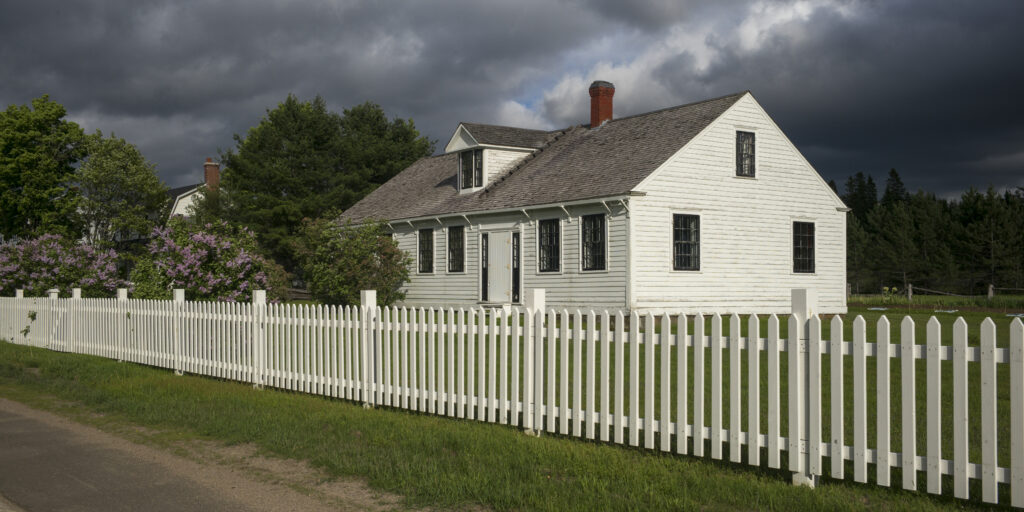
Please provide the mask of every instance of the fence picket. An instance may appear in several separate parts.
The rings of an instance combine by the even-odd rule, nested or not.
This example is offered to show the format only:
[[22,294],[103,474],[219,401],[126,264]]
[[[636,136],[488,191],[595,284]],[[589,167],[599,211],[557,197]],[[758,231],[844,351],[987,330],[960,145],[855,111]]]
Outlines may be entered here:
[[830,349],[830,358],[831,366],[830,370],[831,382],[830,386],[831,438],[831,447],[830,451],[831,469],[830,474],[832,478],[840,479],[844,478],[844,396],[843,325],[842,318],[836,314],[831,321],[830,332],[831,336]]
[[954,497],[965,499],[969,498],[968,451],[968,385],[967,344],[968,336],[967,323],[961,316],[954,322],[953,333],[953,446],[954,450],[953,465]]
[[670,427],[671,384],[672,380],[670,371],[672,338],[671,327],[671,319],[667,312],[662,314],[661,320],[660,349],[660,369],[659,373],[660,391],[660,402],[661,406],[659,418],[660,445],[661,451],[671,451],[671,437],[672,431]]
[[1024,322],[1019,318],[1015,318],[1010,327],[1010,384],[1009,388],[1011,400],[1011,458],[1010,471],[1011,505],[1015,507],[1024,507]]
[[901,372],[902,390],[901,405],[902,427],[902,449],[901,464],[903,479],[903,488],[909,490],[916,490],[917,486],[916,428],[916,381],[914,352],[915,348],[915,324],[909,316],[905,316],[901,324]]
[[820,317],[813,315],[808,322],[808,363],[807,367],[809,387],[806,391],[808,408],[807,415],[808,421],[807,425],[808,463],[807,472],[811,475],[822,475],[821,455],[822,435],[821,387],[821,363],[822,351],[821,324]]
[[877,424],[876,428],[877,438],[877,460],[876,464],[877,474],[876,480],[878,485],[889,486],[891,473],[890,456],[890,327],[888,319],[883,314],[878,321],[877,326],[877,392]]
[[624,443],[625,426],[624,423],[625,407],[624,400],[624,377],[625,343],[624,319],[621,311],[616,313],[615,322],[615,352],[614,356],[615,372],[615,408],[613,425],[614,433],[614,442],[620,444]]
[[569,314],[567,310],[563,309],[560,318],[560,341],[559,345],[560,349],[559,364],[559,407],[557,408],[559,416],[559,434],[568,435],[569,419],[569,351],[570,343]]
[[501,321],[501,328],[498,366],[500,370],[498,396],[498,423],[503,424],[508,424],[508,375],[509,371],[508,354],[508,340],[510,333],[510,321],[513,317],[506,314],[502,314]]
[[748,425],[747,429],[748,439],[748,465],[760,466],[760,451],[761,447],[760,430],[760,351],[759,347],[760,337],[760,329],[759,318],[755,313],[748,316],[747,368],[748,372]]
[[767,397],[768,401],[767,410],[767,438],[766,443],[767,447],[768,467],[776,469],[781,468],[780,444],[781,440],[780,417],[781,413],[780,400],[780,350],[779,321],[777,315],[773,314],[768,318],[766,343],[767,361]]
[[854,415],[854,481],[862,483],[867,483],[867,464],[868,460],[867,451],[867,404],[866,339],[867,332],[866,321],[862,316],[858,315],[854,320],[853,339],[853,376],[854,380],[853,391]]
[[611,423],[610,407],[611,367],[612,362],[611,347],[611,334],[610,317],[609,313],[606,309],[602,314],[601,319],[600,350],[601,362],[600,394],[601,398],[600,415],[600,441],[609,441]]
[[479,372],[478,381],[479,392],[476,398],[477,402],[477,419],[480,421],[487,421],[486,405],[488,398],[486,382],[487,370],[486,362],[487,350],[487,337],[484,332],[487,328],[487,313],[485,309],[481,308],[479,313],[480,331],[477,341],[478,349],[478,354],[477,367]]
[[787,409],[789,418],[788,428],[789,432],[787,454],[789,463],[788,470],[797,473],[803,473],[805,469],[803,464],[804,460],[801,451],[801,442],[804,432],[802,428],[804,407],[802,394],[807,391],[803,388],[804,377],[801,368],[801,351],[799,346],[803,326],[795,314],[788,317],[788,338],[786,342],[786,349],[788,356],[788,363],[787,367],[788,375],[788,405]]
[[677,404],[676,413],[676,453],[685,454],[689,451],[687,430],[688,414],[688,338],[687,319],[685,314],[680,313],[677,318],[676,348],[677,352],[676,393]]
[[628,343],[629,347],[628,357],[629,361],[629,393],[628,397],[629,425],[629,444],[634,447],[639,445],[640,397],[639,387],[640,381],[640,358],[639,354],[640,342],[640,336],[639,332],[640,318],[638,312],[634,311],[630,315],[629,323],[630,327]]
[[942,487],[941,422],[941,362],[940,355],[941,333],[941,325],[936,317],[932,316],[926,326],[927,388],[927,481],[927,489],[929,493],[940,494]]
[[594,310],[589,310],[587,318],[586,351],[587,355],[586,372],[586,403],[585,408],[587,412],[586,425],[586,435],[587,439],[595,439],[595,430],[597,423],[595,396],[595,388],[596,376],[595,378],[596,355],[598,348],[598,344],[595,336],[597,331],[596,326],[597,318]]
[[525,315],[521,323],[520,318],[521,310],[518,308],[513,308],[511,318],[507,321],[510,325],[511,331],[510,378],[510,389],[509,394],[510,404],[510,424],[518,426],[523,426],[519,415],[523,412],[520,403],[520,381],[521,377],[520,366],[520,324],[525,328],[527,325],[526,321],[529,315]]
[[547,432],[554,433],[556,429],[557,409],[556,397],[557,383],[556,379],[557,361],[558,331],[558,313],[554,310],[549,308],[547,317],[546,358],[545,362],[546,378],[545,382],[546,390],[546,420],[545,424]]
[[[642,428],[644,433],[644,448],[649,449],[654,449],[654,423],[655,419],[654,394],[655,371],[654,364],[655,344],[656,340],[655,325],[653,314],[649,312],[645,315],[645,330],[644,359],[644,392]],[[638,412],[641,407],[637,407]]]
[[584,409],[582,402],[582,384],[583,378],[582,374],[583,368],[582,360],[583,344],[583,333],[582,326],[583,318],[582,313],[578,308],[573,315],[573,331],[572,338],[573,342],[572,353],[573,362],[572,397],[572,434],[577,437],[581,437],[583,434],[582,430],[583,420],[582,412]]
[[741,335],[740,318],[738,314],[733,314],[730,318],[729,353],[730,365],[730,374],[729,389],[730,403],[729,407],[730,413],[729,432],[730,462],[741,462],[742,454],[740,438],[742,430],[741,425],[741,366],[740,349]]
[[705,322],[703,314],[697,313],[694,318],[693,323],[694,380],[693,389],[694,402],[693,407],[693,443],[692,454],[701,458],[704,454],[704,443],[705,439],[704,424],[705,387],[704,383],[705,365]]
[[712,316],[711,333],[711,426],[711,458],[718,460],[722,459],[722,334],[722,319],[720,314],[716,313]]
[[460,307],[458,314],[457,321],[459,328],[457,339],[457,385],[458,403],[456,409],[458,418],[464,418],[466,406],[465,372],[466,346],[467,334],[470,329],[472,308],[468,312]]
[[996,363],[996,327],[991,318],[986,318],[981,324],[981,356],[980,360],[981,378],[981,388],[980,403],[981,407],[982,467],[982,500],[987,503],[996,503],[998,498],[997,475],[997,422]]

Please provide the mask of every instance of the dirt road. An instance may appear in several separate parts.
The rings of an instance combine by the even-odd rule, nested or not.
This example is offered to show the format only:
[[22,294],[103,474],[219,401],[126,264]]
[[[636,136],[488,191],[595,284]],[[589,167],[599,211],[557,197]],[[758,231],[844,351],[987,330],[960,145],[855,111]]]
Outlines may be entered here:
[[174,446],[174,454],[164,449],[137,443],[47,412],[37,410],[0,397],[0,512],[73,511],[262,511],[389,510],[402,508],[398,498],[372,491],[359,481],[330,481],[325,475],[301,462],[261,457],[249,446],[224,446],[213,442],[191,441]]

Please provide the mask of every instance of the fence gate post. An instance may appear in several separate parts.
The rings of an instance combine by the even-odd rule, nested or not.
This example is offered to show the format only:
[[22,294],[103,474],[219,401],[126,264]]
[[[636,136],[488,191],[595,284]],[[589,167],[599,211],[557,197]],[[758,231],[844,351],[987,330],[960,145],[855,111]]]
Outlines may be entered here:
[[[23,311],[24,309],[23,300],[17,300],[13,306],[14,312],[12,313],[11,322],[9,326],[9,334],[8,338],[12,341],[16,340],[18,322],[24,318]],[[16,299],[24,299],[24,289],[15,289],[15,296]]]
[[253,337],[252,341],[253,345],[253,387],[256,389],[263,389],[266,370],[266,318],[267,314],[266,295],[266,290],[254,290],[252,299],[253,313]]
[[117,288],[117,304],[115,310],[115,320],[114,324],[116,329],[115,338],[119,351],[117,361],[122,362],[128,358],[128,346],[133,337],[130,334],[127,302],[128,298],[128,292],[127,288]]
[[57,340],[61,350],[75,352],[70,345],[74,343],[79,337],[76,329],[79,327],[76,325],[74,312],[80,309],[81,292],[81,288],[73,288],[71,297],[74,302],[66,307],[64,313],[66,320],[65,325],[68,327],[62,333],[55,324],[54,330],[60,334],[60,339]]
[[543,366],[536,363],[542,362],[542,347],[536,345],[542,341],[543,323],[544,313],[546,309],[546,289],[531,289],[526,291],[523,300],[526,310],[526,314],[532,321],[523,325],[533,328],[532,332],[524,329],[523,336],[524,343],[523,368],[523,392],[522,397],[524,430],[527,435],[540,436],[543,430],[541,427],[543,418],[539,416],[535,418],[536,395],[544,390],[534,390],[537,374],[543,375]]
[[375,324],[377,299],[375,290],[362,290],[360,294],[361,302],[360,308],[361,316],[360,334],[361,342],[362,397],[364,407],[369,408],[374,406],[374,393],[370,386],[376,387],[376,357],[377,345]]
[[16,289],[15,292],[15,298],[21,299],[24,298],[24,290],[22,289]]
[[48,303],[49,307],[48,324],[45,329],[45,338],[40,339],[40,342],[45,344],[44,347],[52,349],[54,342],[54,331],[56,324],[57,307],[57,302],[59,295],[59,290],[55,288],[47,290],[49,300]]
[[790,396],[796,395],[796,402],[800,408],[798,416],[798,428],[799,436],[798,441],[799,453],[792,455],[800,458],[800,471],[793,473],[792,481],[793,485],[801,485],[813,488],[817,485],[818,475],[810,474],[809,459],[809,445],[807,431],[809,423],[810,407],[810,377],[809,373],[810,353],[808,345],[809,331],[809,321],[812,316],[817,313],[817,298],[815,290],[801,289],[791,289],[791,296],[792,314],[796,317],[798,329],[796,333],[790,332],[789,339],[796,342],[794,349],[799,351],[798,364],[798,369],[800,380],[797,390],[789,390]]
[[182,348],[185,331],[184,324],[185,320],[184,315],[185,296],[184,289],[173,289],[174,323],[174,369],[176,375],[183,375]]

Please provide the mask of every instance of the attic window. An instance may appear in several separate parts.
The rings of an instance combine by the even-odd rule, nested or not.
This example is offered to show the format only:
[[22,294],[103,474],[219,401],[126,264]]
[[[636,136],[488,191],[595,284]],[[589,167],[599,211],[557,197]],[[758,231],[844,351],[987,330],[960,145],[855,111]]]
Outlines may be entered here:
[[751,132],[736,131],[736,175],[743,177],[755,177],[755,134]]
[[482,149],[476,149],[474,150],[467,150],[460,153],[460,189],[465,190],[465,189],[476,188],[483,186],[483,173],[482,168],[483,164]]

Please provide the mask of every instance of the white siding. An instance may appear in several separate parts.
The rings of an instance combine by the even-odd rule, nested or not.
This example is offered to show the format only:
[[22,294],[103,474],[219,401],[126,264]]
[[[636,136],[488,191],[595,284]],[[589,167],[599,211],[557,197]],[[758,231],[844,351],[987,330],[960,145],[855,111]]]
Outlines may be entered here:
[[492,183],[494,179],[501,177],[517,165],[532,152],[528,150],[516,151],[491,148],[484,149],[485,171],[486,175],[485,180],[486,185]]
[[[622,207],[612,207],[612,214],[599,204],[567,207],[569,217],[560,209],[529,210],[530,219],[521,213],[498,214],[471,218],[472,225],[466,228],[466,264],[464,273],[447,273],[447,225],[466,225],[463,219],[442,219],[444,226],[435,221],[421,221],[410,228],[407,223],[394,225],[396,238],[401,249],[407,252],[413,260],[409,281],[405,286],[406,298],[403,304],[413,306],[474,306],[479,304],[480,262],[480,233],[492,230],[517,229],[521,234],[522,272],[522,290],[545,288],[548,306],[558,308],[625,308],[626,298],[627,238],[628,219]],[[580,215],[606,212],[608,238],[606,271],[582,272],[580,268]],[[541,273],[537,271],[537,246],[536,219],[558,218],[562,220],[562,270],[558,273]],[[434,273],[418,274],[417,255],[418,231],[421,227],[434,229]]]
[[[647,195],[630,199],[633,247],[631,306],[642,309],[682,309],[693,311],[758,312],[789,312],[791,288],[812,288],[818,291],[819,312],[845,312],[845,240],[846,214],[837,210],[841,203],[748,94],[637,188]],[[675,212],[700,215],[700,271],[672,271],[672,216]],[[794,221],[815,222],[815,274],[793,274],[792,245],[792,225]],[[739,130],[755,132],[756,178],[740,178],[735,175],[735,132]]]
[[169,215],[171,217],[178,215],[185,217],[189,217],[192,215],[191,208],[195,201],[198,192],[194,190],[176,198]]

